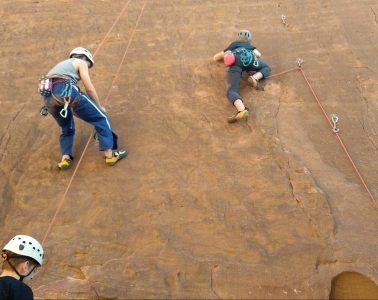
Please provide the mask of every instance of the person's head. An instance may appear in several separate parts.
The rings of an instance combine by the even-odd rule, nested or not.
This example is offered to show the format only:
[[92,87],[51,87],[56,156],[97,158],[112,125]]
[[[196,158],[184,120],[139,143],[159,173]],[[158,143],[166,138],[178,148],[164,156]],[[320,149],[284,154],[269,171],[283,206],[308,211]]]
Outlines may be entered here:
[[16,235],[4,246],[2,250],[1,255],[3,261],[2,270],[3,271],[13,272],[18,275],[20,281],[22,281],[26,278],[29,279],[34,271],[43,264],[44,253],[42,245],[38,241],[33,238],[29,236],[23,235]]
[[69,57],[72,58],[78,58],[83,59],[89,63],[89,68],[91,68],[94,64],[94,59],[91,53],[86,49],[82,47],[76,47],[78,48],[74,48],[70,53]]
[[252,35],[250,31],[245,29],[243,29],[239,31],[236,36],[236,41],[245,42],[251,42],[252,38]]

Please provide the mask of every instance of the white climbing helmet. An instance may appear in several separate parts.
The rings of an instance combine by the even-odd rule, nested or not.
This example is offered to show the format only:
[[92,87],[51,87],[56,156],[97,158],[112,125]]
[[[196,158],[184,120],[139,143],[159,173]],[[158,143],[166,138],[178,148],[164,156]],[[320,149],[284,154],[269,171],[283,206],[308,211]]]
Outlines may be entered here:
[[250,31],[245,29],[238,31],[237,38],[238,40],[242,39],[243,40],[247,40],[249,43],[252,39],[252,35]]
[[91,53],[86,49],[82,47],[76,47],[78,48],[74,48],[70,53],[70,56],[68,57],[72,58],[73,55],[83,55],[90,61],[90,65],[89,68],[91,68],[94,64],[94,59]]
[[25,235],[16,235],[4,246],[3,250],[7,250],[19,255],[26,257],[29,257],[35,260],[40,266],[43,263],[44,253],[42,245],[35,239],[29,236]]

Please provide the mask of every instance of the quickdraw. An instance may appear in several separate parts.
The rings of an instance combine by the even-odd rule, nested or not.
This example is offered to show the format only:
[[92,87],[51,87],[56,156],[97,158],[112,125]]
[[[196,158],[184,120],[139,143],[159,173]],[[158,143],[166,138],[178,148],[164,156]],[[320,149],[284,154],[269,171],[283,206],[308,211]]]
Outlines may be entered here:
[[339,120],[339,119],[338,115],[334,114],[332,114],[331,119],[333,124],[333,128],[332,129],[334,133],[338,133],[340,130],[340,128],[337,128],[337,124]]
[[[61,117],[66,118],[68,113],[68,107],[71,102],[72,98],[72,93],[74,86],[73,82],[70,80],[63,80],[53,81],[53,79],[47,76],[42,76],[39,80],[38,91],[42,96],[47,97],[53,96],[58,102],[64,101],[64,105],[60,112]],[[64,88],[57,98],[52,92],[52,88],[54,84],[59,83],[65,83]],[[48,113],[47,109],[45,106],[41,108],[40,113],[42,116],[46,116]]]

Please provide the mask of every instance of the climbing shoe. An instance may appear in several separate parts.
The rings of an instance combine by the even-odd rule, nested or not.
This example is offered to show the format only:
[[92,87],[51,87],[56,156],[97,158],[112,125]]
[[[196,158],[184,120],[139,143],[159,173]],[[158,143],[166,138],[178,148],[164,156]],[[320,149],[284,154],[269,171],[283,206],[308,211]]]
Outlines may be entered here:
[[248,82],[251,84],[253,88],[257,89],[258,87],[258,81],[254,78],[252,77],[254,76],[249,76],[248,78]]
[[61,170],[65,170],[70,168],[72,161],[71,159],[67,158],[64,159],[60,162],[58,164],[58,168]]
[[234,123],[242,120],[246,120],[248,117],[249,116],[249,112],[247,108],[246,108],[242,111],[237,112],[234,116],[228,118],[228,123]]
[[111,158],[105,158],[105,163],[109,166],[111,166],[115,165],[118,161],[127,156],[128,153],[127,150],[114,150]]

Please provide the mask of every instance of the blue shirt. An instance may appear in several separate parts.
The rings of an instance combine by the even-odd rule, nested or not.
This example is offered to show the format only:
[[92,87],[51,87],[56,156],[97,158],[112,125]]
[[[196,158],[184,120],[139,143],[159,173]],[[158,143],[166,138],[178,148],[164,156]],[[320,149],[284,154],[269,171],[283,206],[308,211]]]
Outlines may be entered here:
[[10,276],[3,276],[5,277],[0,277],[0,299],[3,300],[33,300],[33,293],[30,287],[28,286],[24,283]]

